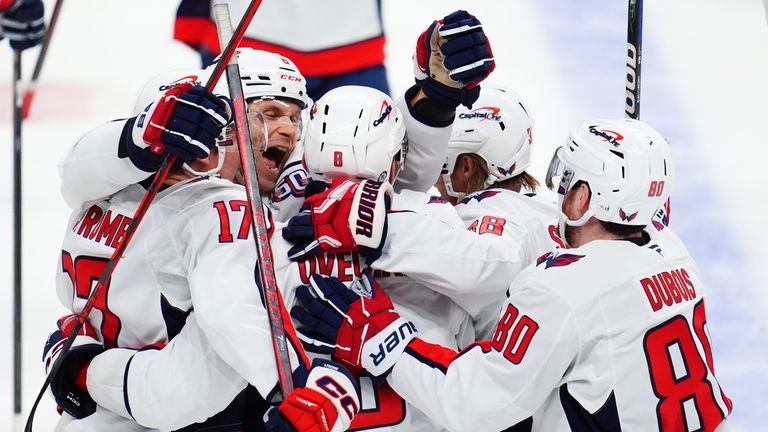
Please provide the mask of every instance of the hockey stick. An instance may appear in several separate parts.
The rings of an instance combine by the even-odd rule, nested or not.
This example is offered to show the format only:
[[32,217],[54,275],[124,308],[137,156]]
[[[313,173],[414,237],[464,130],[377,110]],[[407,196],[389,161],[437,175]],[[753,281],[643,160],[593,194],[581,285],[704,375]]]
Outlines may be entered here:
[[24,93],[22,109],[22,118],[27,119],[36,90],[37,83],[46,57],[47,52],[60,12],[64,0],[57,0],[55,4],[49,24],[43,39],[41,49],[36,62],[30,82]]
[[640,109],[641,72],[642,54],[642,32],[643,0],[629,0],[627,30],[626,88],[625,111],[626,118],[639,119]]
[[14,151],[13,166],[14,178],[13,183],[14,229],[14,261],[13,265],[14,283],[13,297],[14,305],[14,327],[13,331],[14,345],[14,417],[16,424],[20,419],[22,390],[21,386],[22,362],[21,342],[22,298],[22,280],[21,276],[22,270],[21,241],[22,229],[21,168],[22,98],[21,50],[14,50],[13,55],[13,121]]
[[[280,389],[284,399],[293,389],[292,372],[282,313],[282,302],[275,277],[273,259],[267,231],[265,214],[258,186],[259,182],[254,153],[238,65],[236,56],[232,56],[226,67],[229,90],[233,105],[236,133],[247,197],[252,223],[251,225],[257,251],[259,275],[264,292],[265,304],[268,314]],[[213,13],[219,35],[219,40],[226,40],[232,32],[228,3],[221,0],[213,0]]]
[[[25,432],[31,432],[36,409],[53,377],[58,371],[64,358],[71,348],[75,338],[81,329],[93,308],[96,301],[101,295],[113,272],[123,255],[141,221],[148,210],[149,206],[167,177],[176,157],[167,155],[148,189],[137,208],[132,221],[127,227],[124,239],[118,244],[103,273],[98,280],[76,322],[66,339],[56,360],[51,366],[44,382],[30,411],[25,427]],[[221,76],[225,65],[234,53],[256,11],[261,3],[261,0],[252,0],[233,36],[229,41],[223,51],[220,63],[216,65],[206,84],[206,89],[212,90]]]

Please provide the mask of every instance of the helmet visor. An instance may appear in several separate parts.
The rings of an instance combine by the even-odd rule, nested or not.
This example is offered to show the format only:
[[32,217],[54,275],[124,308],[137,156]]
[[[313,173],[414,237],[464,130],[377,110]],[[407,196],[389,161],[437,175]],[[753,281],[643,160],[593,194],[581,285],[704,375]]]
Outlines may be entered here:
[[563,146],[561,146],[554,153],[547,172],[545,181],[548,188],[552,191],[564,196],[570,188],[573,177],[573,171],[567,167],[562,157],[565,151]]

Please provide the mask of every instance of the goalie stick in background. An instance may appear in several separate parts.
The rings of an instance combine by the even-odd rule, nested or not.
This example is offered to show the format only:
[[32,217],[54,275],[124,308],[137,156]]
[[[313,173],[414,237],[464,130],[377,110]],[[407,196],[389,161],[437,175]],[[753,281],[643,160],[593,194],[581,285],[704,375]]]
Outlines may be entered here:
[[[279,2],[266,2],[247,30],[241,46],[278,53],[292,59],[307,79],[307,90],[311,98],[318,99],[328,91],[341,85],[358,85],[372,87],[389,94],[385,64],[385,39],[380,0],[334,0],[322,2],[307,2],[299,0],[284,0]],[[179,5],[174,26],[174,38],[199,52],[204,66],[209,65],[219,51],[215,26],[211,16],[211,0],[182,0]],[[235,19],[242,14],[247,2],[240,0],[229,0],[228,5]]]
[[[725,430],[732,406],[715,377],[711,346],[706,329],[704,288],[695,262],[672,230],[651,224],[654,216],[669,195],[675,172],[666,140],[646,124],[631,119],[609,120],[597,119],[573,129],[566,144],[555,152],[547,176],[547,185],[560,194],[560,233],[572,248],[543,254],[511,283],[492,339],[475,343],[460,352],[413,339],[388,372],[387,382],[402,396],[449,430],[498,430],[518,424],[515,430],[554,431],[583,430]],[[305,307],[303,325],[327,342],[339,344],[334,354],[340,359],[348,359],[348,352],[376,352],[368,344],[386,336],[398,339],[387,325],[399,318],[387,305],[386,294],[373,284],[369,296],[360,296],[332,279],[315,279],[311,285],[296,290]],[[362,309],[369,311],[366,315],[351,313]],[[358,332],[362,328],[370,330],[364,336]]]

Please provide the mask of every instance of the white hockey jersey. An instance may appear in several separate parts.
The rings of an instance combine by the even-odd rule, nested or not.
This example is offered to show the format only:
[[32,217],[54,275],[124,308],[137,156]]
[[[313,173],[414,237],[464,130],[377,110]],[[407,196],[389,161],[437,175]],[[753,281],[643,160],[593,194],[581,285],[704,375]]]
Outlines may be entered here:
[[[178,399],[178,388],[168,387],[168,383],[179,383],[190,394],[201,395],[195,400],[186,402],[196,407],[195,418],[211,415],[218,411],[211,411],[212,395],[223,395],[217,401],[220,407],[224,395],[230,395],[245,385],[205,342],[209,338],[197,329],[199,306],[179,334],[164,350],[138,353],[128,350],[111,350],[97,357],[89,368],[88,381],[89,392],[99,404],[125,416],[131,415],[143,424],[158,427],[178,427],[185,424],[177,420],[190,415],[191,411],[181,406],[159,409],[156,401]],[[415,282],[404,275],[377,271],[380,280],[404,314],[415,322],[423,337],[431,342],[457,347],[474,340],[470,315],[449,299]],[[279,235],[282,224],[276,224],[277,235],[271,237],[277,280],[288,308],[294,303],[295,287],[308,283],[311,273],[337,277],[350,284],[366,267],[363,256],[356,253],[317,256],[301,262],[287,260],[287,251],[292,245]],[[436,431],[441,429],[423,414],[406,405],[386,384],[378,387],[367,377],[360,377],[362,412],[353,421],[352,430],[402,431]],[[463,226],[451,205],[433,200],[427,194],[405,191],[395,195],[392,206],[415,220],[423,213],[428,213],[456,231],[464,233]],[[250,231],[243,231],[242,214],[238,217],[230,215],[220,220],[221,228],[228,227],[231,234],[223,240],[229,240],[243,233],[246,239]],[[129,413],[125,400],[133,401]],[[223,207],[213,205],[217,212]]]
[[652,240],[642,247],[628,241],[595,240],[579,248],[551,252],[542,256],[513,281],[492,339],[471,345],[460,353],[417,340],[409,346],[387,380],[403,397],[452,431],[497,431],[522,422],[519,430],[550,431],[592,430],[665,431],[714,431],[731,411],[731,403],[715,379],[710,340],[706,329],[705,296],[698,268],[683,245],[668,228],[658,233],[649,228]]
[[[534,262],[536,258],[546,252],[564,246],[556,233],[558,213],[555,203],[546,201],[535,194],[526,194],[504,189],[488,189],[468,195],[456,205],[456,210],[468,229],[482,236],[497,237],[502,241],[506,252],[517,257],[524,267]],[[500,305],[504,300],[505,286],[499,296],[488,303],[480,306],[481,312],[474,315],[476,335],[479,339],[489,338],[495,329]],[[511,274],[506,283],[517,275]]]
[[[108,347],[141,348],[150,344],[165,344],[182,329],[187,314],[194,308],[196,320],[213,349],[227,364],[266,397],[275,387],[277,377],[270,332],[261,292],[255,280],[257,256],[254,242],[250,238],[250,217],[247,213],[247,201],[242,187],[215,178],[197,177],[171,186],[159,193],[113,274],[111,282],[89,319]],[[124,229],[145,191],[140,185],[131,185],[105,200],[97,202],[74,215],[64,241],[57,291],[62,302],[74,312],[80,312],[96,278],[100,275],[116,244],[124,239]],[[235,396],[221,393],[217,403],[197,412],[186,424],[202,421],[226,407]],[[157,403],[151,400],[123,398],[122,408],[118,413],[132,415],[131,406]],[[289,345],[294,367],[299,366],[299,343],[289,329]],[[195,403],[182,398],[165,402],[183,404]]]

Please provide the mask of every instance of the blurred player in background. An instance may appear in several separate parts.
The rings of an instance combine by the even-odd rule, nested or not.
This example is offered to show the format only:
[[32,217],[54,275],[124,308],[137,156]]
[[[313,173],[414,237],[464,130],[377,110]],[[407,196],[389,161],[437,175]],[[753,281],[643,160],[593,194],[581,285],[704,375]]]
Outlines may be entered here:
[[[275,52],[290,58],[299,68],[307,79],[307,90],[311,98],[318,99],[328,91],[341,85],[358,85],[372,87],[389,94],[384,61],[385,39],[380,0],[332,0],[318,1],[283,0],[263,3],[250,25],[240,46]],[[211,17],[211,0],[182,0],[179,6],[174,31],[174,38],[199,51],[204,66],[209,65],[220,51],[215,25]],[[249,2],[245,0],[230,0],[229,4],[233,19],[238,19],[244,12]]]
[[385,293],[372,284],[366,296],[352,292],[333,279],[316,280],[296,292],[311,319],[299,320],[327,342],[338,344],[334,356],[348,363],[351,353],[360,353],[365,366],[367,356],[379,352],[376,343],[386,337],[395,339],[387,353],[400,354],[394,367],[387,371],[387,382],[404,398],[450,430],[498,430],[518,424],[521,430],[554,431],[581,430],[727,430],[726,419],[733,407],[715,377],[711,347],[707,332],[703,286],[697,266],[680,240],[667,227],[660,230],[651,222],[670,194],[674,170],[667,141],[646,124],[631,119],[588,121],[572,131],[566,143],[554,153],[546,184],[560,195],[560,232],[570,249],[550,252],[540,257],[512,282],[492,339],[473,344],[460,352],[430,344],[390,326],[399,319]]

